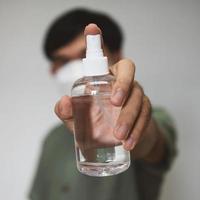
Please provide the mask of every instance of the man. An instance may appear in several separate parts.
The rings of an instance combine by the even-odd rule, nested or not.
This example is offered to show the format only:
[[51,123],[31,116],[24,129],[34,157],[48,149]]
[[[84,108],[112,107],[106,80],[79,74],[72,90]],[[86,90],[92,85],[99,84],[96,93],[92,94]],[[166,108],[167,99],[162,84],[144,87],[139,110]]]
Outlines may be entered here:
[[45,53],[51,64],[51,74],[57,77],[66,64],[85,56],[85,40],[84,35],[93,34],[102,34],[102,43],[105,55],[109,58],[110,72],[116,77],[116,81],[113,86],[111,98],[111,103],[116,106],[122,106],[122,108],[113,134],[118,140],[122,140],[125,149],[130,150],[132,163],[128,170],[118,175],[114,176],[99,178],[86,176],[78,172],[75,165],[75,160],[73,136],[72,132],[73,122],[73,115],[71,107],[71,98],[68,96],[63,96],[60,101],[56,103],[55,112],[62,121],[64,125],[60,125],[50,132],[44,142],[43,149],[38,169],[30,195],[31,200],[59,200],[63,199],[78,200],[106,200],[131,199],[140,200],[147,199],[149,200],[158,199],[162,181],[165,173],[170,167],[176,151],[176,141],[175,131],[171,117],[162,108],[151,108],[150,100],[145,94],[139,83],[134,79],[135,67],[134,63],[128,59],[122,59],[122,42],[123,38],[120,28],[111,18],[104,14],[82,9],[77,9],[69,12],[58,18],[51,26],[48,31],[45,39],[44,48]]

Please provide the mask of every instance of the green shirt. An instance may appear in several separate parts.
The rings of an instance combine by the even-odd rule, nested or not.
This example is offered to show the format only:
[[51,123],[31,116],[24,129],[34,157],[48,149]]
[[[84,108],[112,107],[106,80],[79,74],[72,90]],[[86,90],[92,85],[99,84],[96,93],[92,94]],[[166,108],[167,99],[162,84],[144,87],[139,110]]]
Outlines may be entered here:
[[59,125],[51,131],[45,139],[37,171],[30,194],[30,199],[33,200],[125,200],[154,200],[158,199],[160,190],[165,173],[170,167],[173,159],[176,153],[176,136],[173,121],[168,113],[164,110],[160,108],[154,108],[152,114],[165,138],[167,143],[166,149],[167,149],[165,157],[161,163],[155,165],[147,163],[141,160],[133,160],[128,170],[118,175],[107,177],[92,177],[81,174],[76,167],[73,136],[63,125]]

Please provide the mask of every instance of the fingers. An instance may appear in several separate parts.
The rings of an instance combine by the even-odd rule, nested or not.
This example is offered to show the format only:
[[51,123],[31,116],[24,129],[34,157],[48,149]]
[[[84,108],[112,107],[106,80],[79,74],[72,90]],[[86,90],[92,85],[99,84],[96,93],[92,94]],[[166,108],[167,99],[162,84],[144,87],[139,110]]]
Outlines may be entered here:
[[134,125],[142,106],[143,91],[137,83],[135,83],[132,92],[122,109],[120,113],[120,115],[117,122],[117,125],[114,132],[115,137],[120,140],[124,140],[128,138],[129,133]]
[[141,138],[145,129],[146,128],[151,117],[151,105],[149,100],[148,97],[144,96],[143,98],[143,102],[141,111],[135,124],[127,139],[125,140],[123,145],[126,150],[132,150],[139,141]]
[[123,106],[118,119],[116,127],[114,130],[114,134],[117,139],[122,141],[123,145],[126,150],[132,150],[141,138],[144,132],[144,131],[148,124],[151,114],[151,105],[149,99],[144,94],[142,87],[141,87],[136,81],[131,89],[132,91],[130,95],[131,96],[128,96],[127,100]]
[[72,132],[73,130],[73,122],[72,107],[71,98],[68,96],[63,96],[56,104],[54,109],[56,114],[64,123]]
[[125,100],[128,95],[130,87],[132,86],[134,78],[135,72],[135,66],[133,62],[131,60],[127,59],[122,59],[124,60],[121,60],[117,63],[114,65],[110,67],[110,71],[113,73],[116,78],[116,81],[113,86],[111,97],[111,102],[116,106],[121,106]]

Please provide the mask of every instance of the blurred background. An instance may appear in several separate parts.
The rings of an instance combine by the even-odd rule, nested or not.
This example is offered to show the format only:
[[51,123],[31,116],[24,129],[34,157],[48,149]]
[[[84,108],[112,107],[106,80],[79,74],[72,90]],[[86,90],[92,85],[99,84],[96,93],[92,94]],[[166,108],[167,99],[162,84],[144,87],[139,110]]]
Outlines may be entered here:
[[186,200],[191,199],[200,200],[200,157],[198,153],[200,149],[200,136],[199,132],[200,108],[200,14],[200,0],[173,0],[169,1],[155,0],[150,1],[138,0],[109,1],[103,0],[99,1],[89,0],[85,1],[65,0],[50,1],[46,0],[20,0],[16,1],[8,0],[0,0],[0,89],[1,93],[0,102],[0,191],[1,199],[25,200],[29,191],[40,153],[42,142],[48,130],[59,122],[54,113],[54,105],[59,98],[54,81],[49,74],[49,66],[43,55],[41,47],[45,31],[52,20],[66,10],[80,6],[106,12],[120,23],[125,35],[124,56],[134,60],[137,66],[136,78],[142,85],[154,105],[161,105],[168,109],[175,119],[179,134],[178,144],[179,154],[171,170],[167,175],[162,191],[161,200]]

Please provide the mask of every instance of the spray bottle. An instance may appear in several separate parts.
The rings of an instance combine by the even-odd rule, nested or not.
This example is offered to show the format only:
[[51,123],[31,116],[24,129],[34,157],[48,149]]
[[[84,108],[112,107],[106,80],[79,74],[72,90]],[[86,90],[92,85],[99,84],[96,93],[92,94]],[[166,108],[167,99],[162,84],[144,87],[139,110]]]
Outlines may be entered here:
[[122,145],[122,142],[116,139],[113,133],[121,108],[111,104],[110,99],[113,84],[115,80],[113,76],[109,74],[108,65],[108,59],[103,55],[103,51],[101,47],[101,37],[98,33],[97,35],[86,35],[86,58],[82,59],[83,65],[83,70],[84,76],[75,82],[71,90],[73,115],[74,119],[74,134],[77,168],[81,173],[92,176],[106,176],[118,174],[126,170],[130,164],[130,152],[125,150]]

